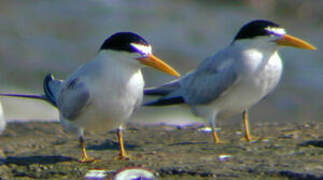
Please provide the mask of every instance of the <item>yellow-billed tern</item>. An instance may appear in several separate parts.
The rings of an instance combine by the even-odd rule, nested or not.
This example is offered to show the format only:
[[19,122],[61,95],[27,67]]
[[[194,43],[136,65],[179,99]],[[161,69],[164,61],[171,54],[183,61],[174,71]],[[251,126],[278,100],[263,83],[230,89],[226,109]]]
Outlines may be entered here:
[[215,120],[225,118],[243,112],[244,125],[246,131],[245,136],[248,141],[252,140],[249,130],[247,111],[250,107],[257,103],[272,91],[276,87],[280,80],[283,68],[281,60],[277,52],[280,47],[287,46],[312,50],[317,48],[308,43],[295,37],[288,35],[284,29],[275,23],[265,20],[255,20],[242,27],[235,37],[232,43],[226,48],[218,52],[213,56],[206,58],[195,70],[176,80],[156,88],[150,88],[145,90],[145,95],[159,95],[164,96],[159,99],[145,104],[148,106],[158,106],[178,104],[188,104],[195,115],[201,117],[209,122],[213,129],[213,138],[216,143],[221,142],[215,130]]
[[87,162],[92,160],[87,156],[84,140],[84,129],[90,129],[96,131],[105,131],[117,128],[117,133],[120,150],[119,158],[124,159],[128,158],[127,154],[124,147],[123,138],[121,129],[123,124],[141,104],[143,96],[144,80],[141,72],[141,68],[146,65],[175,76],[180,76],[174,69],[158,58],[153,55],[151,45],[145,40],[137,34],[130,32],[120,32],[114,34],[105,40],[95,58],[82,66],[64,80],[56,80],[51,74],[47,75],[44,81],[44,89],[45,95],[2,94],[2,96],[8,96],[34,98],[46,100],[58,108],[59,112],[60,121],[66,131],[78,135],[82,150],[82,162]]

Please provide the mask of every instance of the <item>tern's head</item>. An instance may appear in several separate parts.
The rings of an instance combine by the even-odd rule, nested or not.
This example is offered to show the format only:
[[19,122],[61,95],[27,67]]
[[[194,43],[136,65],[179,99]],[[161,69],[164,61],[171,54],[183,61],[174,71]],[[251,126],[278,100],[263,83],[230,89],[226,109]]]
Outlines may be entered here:
[[234,39],[233,43],[235,42],[252,41],[259,44],[260,43],[264,43],[270,45],[279,47],[282,46],[288,46],[298,48],[313,50],[317,49],[312,45],[305,41],[295,37],[287,34],[284,28],[281,27],[277,24],[273,22],[265,20],[254,20],[243,26],[237,34]]
[[119,55],[128,56],[131,61],[138,62],[141,64],[152,67],[166,73],[176,76],[180,76],[180,74],[176,72],[173,68],[164,62],[160,59],[153,55],[151,46],[147,41],[137,34],[132,32],[119,32],[114,34],[105,40],[100,49],[100,51],[113,51],[119,53],[121,54]]

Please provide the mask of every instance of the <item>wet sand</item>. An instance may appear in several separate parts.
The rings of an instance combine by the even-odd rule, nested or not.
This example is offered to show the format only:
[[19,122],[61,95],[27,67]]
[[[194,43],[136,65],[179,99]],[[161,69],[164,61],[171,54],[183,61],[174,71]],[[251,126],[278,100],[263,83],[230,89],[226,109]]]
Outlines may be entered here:
[[62,128],[58,123],[44,122],[32,122],[30,123],[10,123],[7,129],[0,138],[0,147],[8,158],[0,161],[0,179],[83,179],[84,175],[91,169],[105,169],[113,172],[125,167],[142,166],[150,169],[159,175],[159,179],[265,179],[323,179],[323,123],[316,122],[297,124],[288,123],[282,124],[254,124],[251,133],[261,137],[258,141],[251,143],[239,140],[242,136],[240,126],[236,124],[223,126],[220,132],[221,139],[226,143],[213,145],[211,134],[199,131],[200,126],[191,126],[183,128],[171,126],[145,126],[129,125],[125,133],[126,148],[133,158],[127,161],[113,160],[118,154],[118,148],[114,131],[103,134],[87,133],[86,139],[88,152],[90,156],[100,159],[100,161],[93,163],[79,163],[80,151],[77,139],[63,132]]

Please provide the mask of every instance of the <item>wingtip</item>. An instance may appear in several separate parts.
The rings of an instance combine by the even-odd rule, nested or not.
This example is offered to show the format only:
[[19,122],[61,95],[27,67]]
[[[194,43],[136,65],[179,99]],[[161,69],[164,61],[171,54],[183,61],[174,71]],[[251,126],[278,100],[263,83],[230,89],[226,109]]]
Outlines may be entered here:
[[49,86],[49,83],[54,80],[55,80],[55,78],[53,74],[51,73],[50,73],[46,75],[43,82],[43,88],[46,96],[53,105],[56,106],[56,102],[54,98],[54,95],[51,90]]
[[55,78],[53,74],[52,73],[48,73],[45,77],[45,81],[48,81],[56,79]]

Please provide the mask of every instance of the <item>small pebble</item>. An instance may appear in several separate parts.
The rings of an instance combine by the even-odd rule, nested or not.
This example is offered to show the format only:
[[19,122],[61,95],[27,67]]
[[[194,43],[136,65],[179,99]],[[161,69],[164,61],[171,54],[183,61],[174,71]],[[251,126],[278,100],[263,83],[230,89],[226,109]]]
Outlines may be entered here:
[[226,161],[232,158],[232,155],[226,154],[222,154],[218,156],[218,159],[221,161]]
[[86,180],[104,180],[107,176],[107,170],[93,169],[91,170],[89,170],[86,174],[84,178]]
[[241,136],[242,134],[242,132],[240,131],[236,131],[236,135]]
[[201,132],[208,133],[212,132],[212,128],[210,127],[202,127],[204,128],[199,128],[198,131]]

